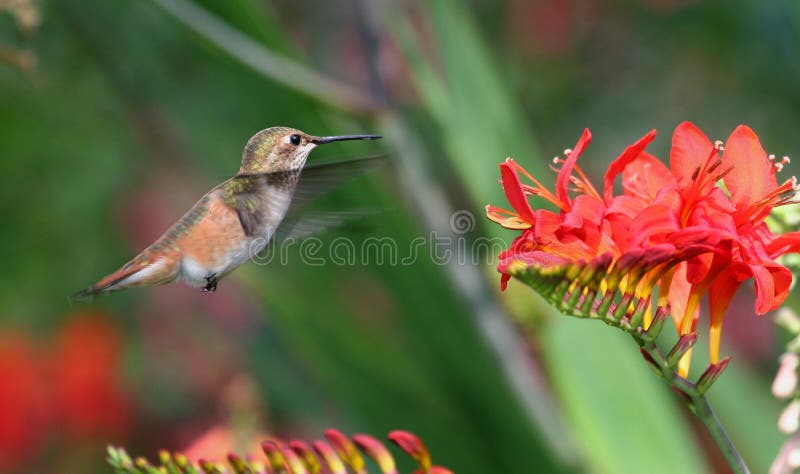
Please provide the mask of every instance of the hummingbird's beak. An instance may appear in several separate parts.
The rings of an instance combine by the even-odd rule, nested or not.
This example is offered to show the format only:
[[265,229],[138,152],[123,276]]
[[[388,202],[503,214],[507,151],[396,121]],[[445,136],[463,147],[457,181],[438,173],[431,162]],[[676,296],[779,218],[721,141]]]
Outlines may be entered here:
[[338,141],[355,140],[368,140],[379,139],[383,137],[376,135],[341,135],[339,136],[334,136],[318,137],[311,140],[312,143],[318,144],[324,144]]

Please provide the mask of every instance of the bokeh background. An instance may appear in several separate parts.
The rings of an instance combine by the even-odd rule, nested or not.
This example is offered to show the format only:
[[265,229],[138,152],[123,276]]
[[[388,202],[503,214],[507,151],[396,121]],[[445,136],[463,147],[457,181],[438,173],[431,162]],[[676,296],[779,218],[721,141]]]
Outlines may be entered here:
[[[574,144],[584,126],[596,137],[581,162],[595,179],[623,148],[654,127],[661,133],[650,150],[664,158],[672,129],[682,120],[693,120],[714,139],[725,139],[739,122],[753,126],[770,152],[789,156],[800,149],[800,5],[790,0],[762,1],[362,0],[0,0],[0,472],[109,472],[103,461],[105,444],[125,445],[133,454],[155,457],[159,447],[213,459],[232,449],[243,454],[262,436],[315,438],[327,427],[382,436],[393,428],[411,430],[424,438],[437,463],[461,473],[516,472],[725,472],[714,446],[676,397],[645,366],[632,340],[603,325],[554,315],[531,290],[514,284],[501,296],[492,263],[435,262],[424,253],[412,264],[305,265],[291,248],[287,265],[245,265],[210,295],[180,285],[119,293],[85,304],[70,305],[67,296],[119,266],[155,238],[206,190],[236,171],[245,140],[265,126],[290,125],[317,134],[380,133],[382,142],[334,144],[315,152],[311,159],[338,159],[388,152],[390,164],[325,197],[319,205],[333,209],[366,208],[381,210],[357,224],[323,233],[321,239],[390,237],[403,249],[434,231],[453,236],[449,218],[457,210],[469,210],[477,219],[475,229],[459,238],[514,237],[481,217],[485,203],[504,204],[496,164],[511,155],[550,184],[549,159]],[[764,473],[784,440],[775,425],[782,406],[768,392],[782,343],[769,317],[754,317],[750,290],[743,290],[725,327],[724,351],[735,359],[709,397],[754,471]]]

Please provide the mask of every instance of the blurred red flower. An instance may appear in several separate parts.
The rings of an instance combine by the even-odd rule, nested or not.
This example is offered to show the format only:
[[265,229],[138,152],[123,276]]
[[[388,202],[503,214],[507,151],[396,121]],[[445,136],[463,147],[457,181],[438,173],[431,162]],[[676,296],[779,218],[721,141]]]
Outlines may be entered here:
[[260,444],[257,440],[269,438],[265,435],[254,436],[237,436],[236,432],[228,426],[219,425],[210,429],[191,442],[182,452],[191,462],[196,462],[202,459],[223,459],[230,453],[244,453],[247,459],[265,459]]
[[32,340],[25,334],[14,332],[5,332],[0,339],[0,415],[0,471],[4,471],[17,467],[40,448],[46,436],[50,420],[49,388],[45,376],[42,360]]
[[131,404],[123,389],[119,372],[121,337],[118,331],[102,313],[72,315],[59,332],[52,350],[44,350],[44,344],[37,345],[32,336],[24,332],[5,330],[0,338],[0,452],[0,473],[20,466],[33,457],[51,435],[66,434],[72,440],[90,438],[107,443],[105,437],[123,435],[128,429]]
[[59,332],[51,360],[53,372],[52,390],[59,419],[71,436],[98,437],[125,433],[129,424],[130,402],[123,391],[121,377],[119,373],[121,340],[119,332],[109,321],[107,315],[90,313],[71,318]]

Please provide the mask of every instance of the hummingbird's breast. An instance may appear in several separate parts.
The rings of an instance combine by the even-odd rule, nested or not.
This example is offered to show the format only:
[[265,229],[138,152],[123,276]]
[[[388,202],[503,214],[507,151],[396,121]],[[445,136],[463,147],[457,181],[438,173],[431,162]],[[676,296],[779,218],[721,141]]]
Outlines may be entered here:
[[246,235],[263,239],[270,240],[285,217],[293,199],[300,172],[300,170],[272,173],[251,177],[244,177],[234,178],[239,189],[234,200],[241,223]]
[[284,218],[291,204],[295,187],[292,182],[284,181],[279,185],[266,185],[262,182],[236,182],[232,185],[224,185],[207,195],[207,210],[204,217],[191,230],[176,241],[182,255],[180,278],[192,286],[204,286],[210,276],[221,278],[254,257],[263,250],[274,236],[277,229]]
[[266,193],[262,198],[263,202],[263,206],[260,210],[263,224],[256,233],[263,237],[271,238],[275,230],[283,220],[291,204],[294,188],[285,188],[283,189],[273,189]]

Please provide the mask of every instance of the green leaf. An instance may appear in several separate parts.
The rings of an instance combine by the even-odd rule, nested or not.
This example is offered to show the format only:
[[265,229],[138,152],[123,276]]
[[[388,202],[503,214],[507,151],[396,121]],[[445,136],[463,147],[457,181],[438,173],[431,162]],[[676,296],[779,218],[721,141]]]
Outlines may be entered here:
[[591,472],[642,473],[703,472],[707,470],[693,435],[685,421],[691,415],[683,408],[661,380],[654,377],[643,360],[634,341],[622,331],[612,330],[599,322],[556,316],[540,335],[547,363],[560,399],[563,403],[569,420],[578,438]]

